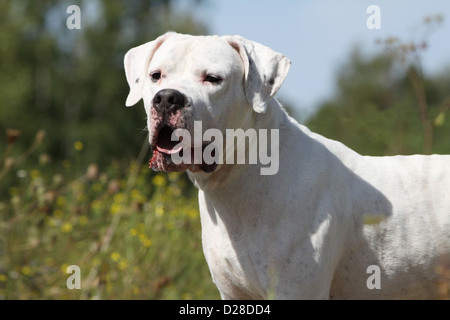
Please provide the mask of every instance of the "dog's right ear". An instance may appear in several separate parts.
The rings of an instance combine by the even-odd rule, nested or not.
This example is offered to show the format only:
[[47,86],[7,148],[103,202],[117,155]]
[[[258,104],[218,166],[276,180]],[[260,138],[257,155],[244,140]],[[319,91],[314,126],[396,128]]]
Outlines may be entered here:
[[168,32],[153,41],[148,42],[144,44],[131,49],[125,54],[124,63],[126,78],[130,88],[130,91],[126,101],[126,106],[129,107],[135,105],[142,97],[143,86],[145,81],[147,69],[152,58],[155,52],[162,44],[165,40],[176,33],[172,32]]

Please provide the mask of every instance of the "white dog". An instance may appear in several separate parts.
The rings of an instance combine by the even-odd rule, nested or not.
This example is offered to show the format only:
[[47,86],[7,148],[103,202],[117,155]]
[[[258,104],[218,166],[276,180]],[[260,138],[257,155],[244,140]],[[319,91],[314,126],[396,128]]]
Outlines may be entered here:
[[[125,104],[130,107],[143,98],[148,118],[149,138],[153,151],[151,166],[157,171],[187,171],[191,179],[198,188],[204,253],[214,281],[223,299],[354,299],[417,299],[439,297],[440,272],[449,261],[450,245],[450,155],[377,157],[361,156],[340,143],[313,133],[288,116],[274,97],[286,77],[291,63],[287,58],[265,46],[238,36],[195,36],[167,33],[155,40],[132,49],[125,56],[125,72],[131,90]],[[172,136],[176,129],[185,129],[194,134],[194,121],[202,121],[203,129],[216,128],[225,134],[227,129],[279,129],[279,171],[272,175],[260,175],[263,164],[173,163],[171,156],[180,152]]]

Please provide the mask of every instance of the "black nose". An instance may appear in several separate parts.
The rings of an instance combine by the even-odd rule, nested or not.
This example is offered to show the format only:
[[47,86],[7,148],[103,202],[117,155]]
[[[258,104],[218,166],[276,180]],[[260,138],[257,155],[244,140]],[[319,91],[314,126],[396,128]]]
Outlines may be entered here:
[[163,89],[156,94],[153,99],[153,104],[155,108],[159,111],[175,111],[176,109],[183,108],[186,100],[184,94],[183,94],[177,90],[173,89]]

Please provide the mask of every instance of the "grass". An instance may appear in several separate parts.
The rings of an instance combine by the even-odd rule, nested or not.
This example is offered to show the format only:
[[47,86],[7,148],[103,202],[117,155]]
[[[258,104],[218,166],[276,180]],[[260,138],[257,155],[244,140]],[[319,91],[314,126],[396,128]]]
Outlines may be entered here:
[[[0,299],[219,299],[219,294],[213,283],[202,251],[200,223],[196,193],[183,174],[173,173],[154,173],[142,160],[143,151],[136,161],[114,162],[104,169],[92,164],[83,169],[74,159],[55,163],[44,154],[40,154],[35,162],[28,152],[27,157],[3,155],[4,166],[0,183],[7,194],[0,197]],[[66,283],[71,274],[66,272],[69,265],[78,265],[81,271],[81,289],[68,289]],[[83,152],[82,144],[74,143],[75,152]],[[40,149],[33,146],[31,151],[36,152]]]

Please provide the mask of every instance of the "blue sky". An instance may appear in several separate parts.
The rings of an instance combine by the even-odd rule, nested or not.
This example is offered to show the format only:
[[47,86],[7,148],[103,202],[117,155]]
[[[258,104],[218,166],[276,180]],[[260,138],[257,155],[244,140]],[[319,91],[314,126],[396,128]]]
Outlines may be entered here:
[[[195,11],[195,15],[210,28],[211,34],[239,34],[249,39],[257,41],[285,54],[292,62],[290,73],[278,95],[287,100],[302,114],[306,115],[318,102],[330,96],[333,91],[333,81],[338,67],[345,61],[353,46],[358,45],[369,55],[377,53],[381,50],[381,46],[376,44],[376,40],[396,36],[403,40],[414,40],[424,31],[423,24],[425,16],[440,14],[445,18],[438,28],[428,37],[429,45],[423,56],[424,72],[431,73],[442,71],[443,66],[450,66],[450,0],[306,0],[302,1],[286,0],[275,1],[263,0],[256,1],[244,0],[223,0],[219,1],[205,1],[201,8]],[[370,5],[379,5],[381,12],[381,30],[369,30],[365,24],[370,15],[366,11]]]

